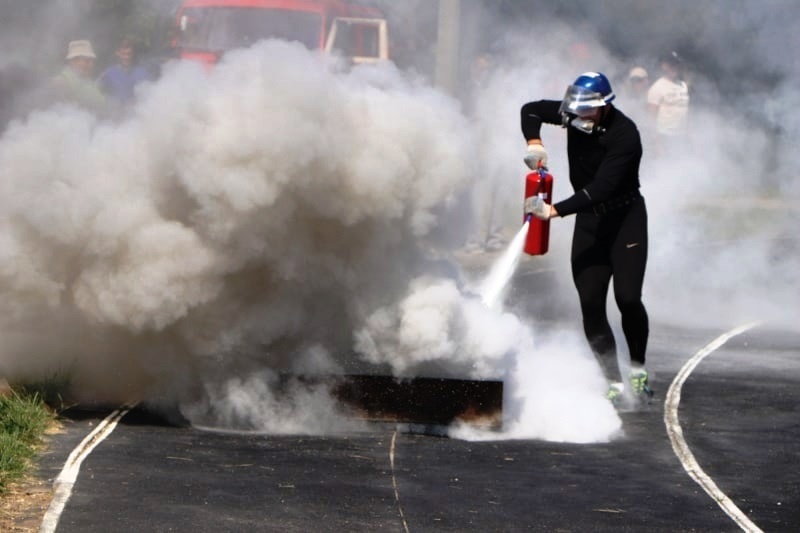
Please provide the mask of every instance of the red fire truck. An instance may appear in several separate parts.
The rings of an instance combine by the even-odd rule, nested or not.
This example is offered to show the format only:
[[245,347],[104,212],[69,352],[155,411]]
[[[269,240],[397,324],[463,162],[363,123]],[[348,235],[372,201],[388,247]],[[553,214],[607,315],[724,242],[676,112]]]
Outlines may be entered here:
[[262,39],[276,38],[300,42],[309,49],[336,52],[356,63],[380,61],[388,58],[388,33],[387,24],[380,11],[375,8],[357,5],[343,0],[184,0],[177,12],[176,33],[173,45],[180,58],[200,61],[208,65],[214,65],[226,51],[249,46]]

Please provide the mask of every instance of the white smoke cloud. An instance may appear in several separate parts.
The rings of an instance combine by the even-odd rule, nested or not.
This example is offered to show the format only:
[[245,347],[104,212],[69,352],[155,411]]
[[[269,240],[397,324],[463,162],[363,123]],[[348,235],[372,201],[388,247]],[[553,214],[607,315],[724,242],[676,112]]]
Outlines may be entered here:
[[213,430],[232,428],[239,430],[280,434],[320,434],[363,429],[364,423],[343,414],[330,399],[330,392],[326,386],[303,383],[297,380],[282,384],[279,376],[268,371],[251,373],[245,377],[231,377],[221,383],[209,384],[202,400],[185,407],[185,413],[199,428],[208,423],[207,428]]
[[[508,413],[528,396],[520,380],[513,385],[520,356],[535,353],[531,331],[513,315],[490,310],[464,288],[456,265],[445,259],[448,242],[437,241],[442,226],[463,218],[463,196],[472,186],[473,134],[456,101],[387,65],[362,67],[345,73],[292,43],[268,42],[230,54],[211,72],[190,64],[168,64],[160,81],[140,89],[138,106],[120,123],[103,122],[77,109],[61,107],[35,112],[28,120],[13,123],[0,142],[0,166],[11,170],[3,175],[0,226],[2,289],[13,315],[6,315],[3,330],[30,331],[1,346],[3,372],[13,378],[67,372],[84,402],[147,398],[183,403],[184,412],[198,421],[264,431],[328,431],[341,421],[324,387],[299,387],[286,397],[274,389],[281,373],[310,375],[343,372],[368,364],[387,367],[397,374],[509,379]],[[30,325],[33,318],[59,324],[50,330],[60,348],[48,347]],[[548,437],[547,427],[524,429],[520,416],[509,419],[518,435]],[[582,438],[561,432],[555,438]]]
[[538,334],[539,324],[525,322],[513,314],[490,308],[480,298],[462,294],[451,280],[421,278],[412,281],[408,297],[390,308],[381,308],[368,318],[364,329],[357,334],[357,349],[368,356],[372,362],[389,364],[398,375],[443,375],[482,380],[502,380],[504,384],[503,427],[501,432],[485,432],[468,425],[451,428],[451,436],[468,439],[539,438],[558,441],[583,442],[607,441],[621,433],[621,422],[612,405],[604,397],[607,384],[583,339],[573,331],[561,330]]
[[469,182],[467,129],[454,99],[407,79],[389,64],[337,74],[315,55],[293,44],[272,42],[231,54],[211,73],[195,65],[168,65],[161,81],[142,90],[138,107],[122,123],[106,123],[74,108],[60,107],[33,113],[27,121],[13,122],[0,143],[2,210],[0,235],[6,331],[25,329],[29,321],[68,316],[67,322],[100,334],[109,345],[85,346],[78,337],[58,350],[27,355],[42,343],[35,333],[2,347],[3,372],[13,378],[28,371],[68,367],[75,375],[117,379],[93,370],[121,365],[135,367],[124,376],[128,386],[112,387],[80,378],[82,397],[100,399],[109,390],[144,393],[169,386],[172,376],[158,377],[153,356],[132,355],[132,345],[167,351],[157,365],[192,371],[223,353],[232,370],[244,366],[236,352],[263,349],[261,365],[292,368],[294,350],[318,342],[347,344],[363,310],[393,298],[423,257],[424,243]]
[[547,330],[544,324],[534,323],[536,334],[530,324],[519,326],[518,336],[506,337],[513,346],[514,354],[513,363],[504,379],[503,429],[499,432],[490,432],[465,424],[454,425],[449,432],[451,437],[473,440],[494,440],[539,438],[553,441],[581,443],[609,441],[624,435],[622,422],[612,404],[604,398],[608,385],[580,333],[569,329]]
[[397,376],[418,371],[424,366],[434,367],[438,364],[445,367],[438,372],[456,373],[473,378],[497,378],[504,365],[502,361],[514,349],[511,339],[521,336],[518,330],[521,326],[515,317],[490,311],[478,298],[465,296],[452,280],[437,278],[418,278],[410,283],[407,297],[394,306],[380,308],[367,318],[364,328],[356,333],[356,348],[372,362],[389,364]]

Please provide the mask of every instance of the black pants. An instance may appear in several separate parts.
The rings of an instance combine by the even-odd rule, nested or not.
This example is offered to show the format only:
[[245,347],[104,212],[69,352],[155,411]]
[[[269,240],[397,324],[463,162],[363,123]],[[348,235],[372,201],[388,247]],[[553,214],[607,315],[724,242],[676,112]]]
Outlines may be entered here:
[[639,198],[629,205],[618,208],[602,215],[591,213],[579,213],[576,218],[572,247],[572,274],[579,296],[585,334],[608,379],[618,381],[620,376],[616,358],[616,344],[608,320],[606,306],[609,283],[613,278],[614,296],[621,315],[622,328],[629,350],[631,361],[643,365],[649,332],[648,316],[642,301],[642,289],[647,258],[648,239],[647,230],[647,214],[644,198]]

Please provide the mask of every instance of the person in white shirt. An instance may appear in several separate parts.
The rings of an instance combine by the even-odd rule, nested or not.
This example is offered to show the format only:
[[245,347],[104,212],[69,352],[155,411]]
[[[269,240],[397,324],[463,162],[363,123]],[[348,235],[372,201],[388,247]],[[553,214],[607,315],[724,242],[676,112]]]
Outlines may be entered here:
[[661,59],[661,68],[664,74],[650,86],[647,96],[648,108],[655,119],[655,130],[662,141],[684,136],[687,131],[690,96],[687,83],[683,78],[683,61],[674,50]]

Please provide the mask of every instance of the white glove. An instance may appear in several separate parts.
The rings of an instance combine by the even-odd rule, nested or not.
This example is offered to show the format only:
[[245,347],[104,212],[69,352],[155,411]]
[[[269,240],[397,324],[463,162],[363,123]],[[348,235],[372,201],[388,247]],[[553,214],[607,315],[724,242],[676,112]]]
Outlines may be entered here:
[[524,158],[525,163],[531,170],[537,170],[541,167],[547,168],[548,158],[547,152],[541,143],[535,143],[533,144],[528,144],[527,153]]
[[545,202],[542,197],[535,195],[525,199],[524,208],[524,214],[531,214],[541,220],[545,221],[550,219],[551,210],[551,206]]

